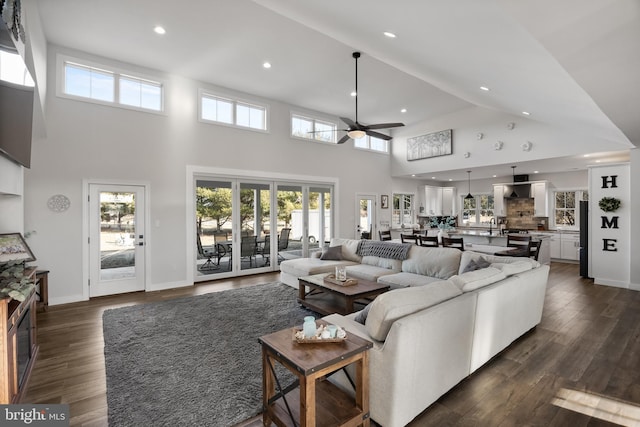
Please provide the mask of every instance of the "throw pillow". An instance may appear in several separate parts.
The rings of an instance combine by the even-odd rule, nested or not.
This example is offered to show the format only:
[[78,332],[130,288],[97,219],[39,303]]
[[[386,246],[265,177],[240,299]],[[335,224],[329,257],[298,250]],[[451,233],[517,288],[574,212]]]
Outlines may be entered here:
[[482,257],[478,258],[480,259],[470,261],[466,266],[462,272],[463,273],[480,269],[488,267],[491,265],[487,260]]
[[355,321],[364,325],[366,321],[369,311],[371,304],[368,304],[364,309],[359,312],[358,313],[354,318],[354,322]]
[[342,247],[340,244],[339,246],[335,246],[327,248],[322,254],[320,258],[322,260],[337,260],[339,261],[343,259],[342,256]]

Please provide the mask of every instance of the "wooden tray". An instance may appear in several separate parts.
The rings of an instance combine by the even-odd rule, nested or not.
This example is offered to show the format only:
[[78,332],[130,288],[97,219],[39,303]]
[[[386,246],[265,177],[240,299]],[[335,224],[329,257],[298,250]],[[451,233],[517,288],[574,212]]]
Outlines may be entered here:
[[348,278],[344,281],[337,280],[334,273],[327,275],[323,280],[329,283],[341,286],[352,286],[358,284],[358,280],[353,278]]
[[306,344],[329,343],[338,343],[343,342],[347,340],[347,335],[343,338],[324,338],[326,339],[320,338],[296,338],[296,333],[302,330],[293,330],[292,336],[292,340],[302,344]]

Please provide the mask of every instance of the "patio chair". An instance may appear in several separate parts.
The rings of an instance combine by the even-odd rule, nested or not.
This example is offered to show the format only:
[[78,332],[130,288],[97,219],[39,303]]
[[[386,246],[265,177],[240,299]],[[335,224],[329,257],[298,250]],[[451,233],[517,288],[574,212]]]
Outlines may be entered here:
[[270,241],[271,239],[269,234],[264,235],[264,243],[262,246],[258,246],[258,252],[262,257],[264,261],[264,266],[266,266],[270,265]]
[[201,265],[198,268],[199,271],[210,271],[219,269],[219,257],[218,259],[218,263],[214,263],[212,260],[213,257],[218,257],[217,246],[216,244],[212,249],[203,247],[201,240],[200,235],[196,233],[197,237],[197,243],[198,257],[201,259],[206,258],[207,260]]
[[[249,267],[251,267],[253,259],[257,256],[257,236],[243,236],[241,239],[241,259],[245,258],[249,258]],[[256,265],[257,268],[257,262]]]
[[291,229],[289,228],[283,228],[280,233],[278,237],[278,260],[280,261],[284,260],[284,257],[279,253],[282,251],[288,248],[289,237]]

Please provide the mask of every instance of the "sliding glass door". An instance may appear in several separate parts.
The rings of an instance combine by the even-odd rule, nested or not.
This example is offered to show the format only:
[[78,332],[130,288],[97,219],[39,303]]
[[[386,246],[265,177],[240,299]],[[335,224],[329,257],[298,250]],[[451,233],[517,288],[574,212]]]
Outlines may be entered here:
[[243,179],[243,178],[202,177],[195,178],[195,203],[196,241],[195,278],[199,280],[276,270],[281,260],[303,257],[327,245],[332,235],[333,214],[332,205],[332,186]]

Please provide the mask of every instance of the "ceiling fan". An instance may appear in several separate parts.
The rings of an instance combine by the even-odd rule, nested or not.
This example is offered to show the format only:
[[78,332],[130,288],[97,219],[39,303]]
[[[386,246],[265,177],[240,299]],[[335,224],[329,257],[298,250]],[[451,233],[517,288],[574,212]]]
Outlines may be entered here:
[[340,119],[349,127],[346,129],[338,129],[341,131],[345,131],[348,133],[340,139],[336,144],[342,144],[349,139],[358,139],[363,137],[366,135],[385,140],[392,140],[390,136],[374,131],[374,129],[384,129],[404,126],[404,123],[384,123],[365,125],[358,122],[358,59],[362,54],[359,52],[353,52],[352,56],[355,60],[355,121],[348,118],[340,117]]

